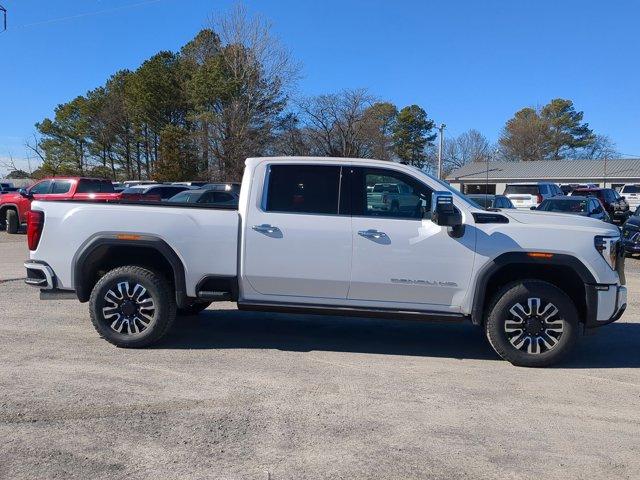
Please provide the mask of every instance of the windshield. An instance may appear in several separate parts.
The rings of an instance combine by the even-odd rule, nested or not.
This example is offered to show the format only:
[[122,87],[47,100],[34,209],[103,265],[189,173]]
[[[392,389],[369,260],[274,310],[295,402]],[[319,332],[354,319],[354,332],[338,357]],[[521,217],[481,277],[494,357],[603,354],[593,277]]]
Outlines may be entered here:
[[131,194],[141,194],[145,192],[146,188],[147,187],[128,187],[130,188],[126,188],[122,193]]
[[522,194],[537,195],[539,192],[537,185],[507,185],[504,192],[505,195],[512,194]]
[[192,193],[188,191],[183,191],[167,199],[167,201],[172,202],[189,202]]
[[376,193],[399,193],[399,188],[397,184],[375,184],[373,188],[373,192]]
[[622,189],[622,193],[640,193],[640,185],[625,185]]
[[538,210],[552,212],[575,213],[584,213],[588,211],[587,206],[588,200],[583,200],[552,199],[543,201],[538,208]]
[[486,209],[488,208],[492,208],[493,200],[494,199],[493,195],[484,195],[477,194],[470,196],[466,198],[472,202],[480,208]]

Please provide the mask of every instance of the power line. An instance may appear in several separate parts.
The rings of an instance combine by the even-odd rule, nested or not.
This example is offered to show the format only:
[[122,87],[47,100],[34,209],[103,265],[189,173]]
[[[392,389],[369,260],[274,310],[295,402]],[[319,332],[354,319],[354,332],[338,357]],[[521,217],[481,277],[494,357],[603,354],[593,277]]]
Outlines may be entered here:
[[0,32],[2,32],[6,31],[7,27],[7,12],[6,8],[1,5],[0,6],[0,12],[2,13],[3,17],[3,28]]
[[[91,12],[62,17],[19,25],[13,28],[17,29],[45,25],[75,19],[119,11],[127,9],[134,8],[151,4],[158,3],[164,0],[147,0],[144,1],[118,7]],[[6,12],[5,14],[5,24],[6,22]]]

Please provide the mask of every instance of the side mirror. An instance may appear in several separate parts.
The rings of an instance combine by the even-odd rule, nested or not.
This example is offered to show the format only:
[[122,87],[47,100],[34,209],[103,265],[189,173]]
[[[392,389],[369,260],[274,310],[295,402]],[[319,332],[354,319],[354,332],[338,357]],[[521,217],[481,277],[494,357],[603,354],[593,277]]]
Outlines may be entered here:
[[532,206],[531,205],[530,210],[537,210],[537,207],[536,206]]
[[21,188],[18,191],[19,194],[24,198],[31,199],[33,198],[33,194],[30,193],[27,189]]
[[432,194],[431,220],[436,224],[440,226],[451,227],[450,235],[456,238],[460,237],[464,231],[464,227],[462,223],[462,217],[460,211],[456,209],[453,203],[453,195],[449,192],[437,191]]

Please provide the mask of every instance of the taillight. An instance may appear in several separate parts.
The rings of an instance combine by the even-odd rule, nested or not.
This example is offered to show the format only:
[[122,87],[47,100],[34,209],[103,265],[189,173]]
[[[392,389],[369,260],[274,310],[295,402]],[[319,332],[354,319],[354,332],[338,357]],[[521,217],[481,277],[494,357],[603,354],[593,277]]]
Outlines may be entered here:
[[542,195],[541,194],[537,194],[537,202],[538,204],[542,203],[543,199]]
[[40,211],[33,210],[28,212],[27,213],[27,241],[29,250],[33,251],[37,249],[41,236],[43,228],[44,222],[44,213]]

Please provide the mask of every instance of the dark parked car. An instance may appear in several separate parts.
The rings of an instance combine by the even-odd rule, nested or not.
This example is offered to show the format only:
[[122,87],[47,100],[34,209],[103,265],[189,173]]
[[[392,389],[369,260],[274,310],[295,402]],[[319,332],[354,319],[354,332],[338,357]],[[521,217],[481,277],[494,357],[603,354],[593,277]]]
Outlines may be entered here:
[[221,205],[238,206],[239,200],[239,194],[232,192],[227,192],[210,189],[195,189],[181,192],[167,200],[168,202],[177,203],[192,203],[216,205]]
[[156,184],[152,185],[142,185],[126,188],[121,194],[121,200],[136,201],[140,200],[147,201],[157,201],[166,200],[185,190],[190,190],[192,187],[184,186]]
[[545,200],[537,207],[532,207],[532,210],[580,215],[598,219],[612,224],[611,218],[599,200],[594,197],[584,197],[571,195],[573,196],[554,198]]
[[489,209],[514,209],[515,207],[509,198],[503,195],[475,194],[470,194],[465,196],[472,200],[479,205],[484,208]]
[[640,253],[640,207],[638,207],[633,214],[628,219],[622,228],[622,240],[625,252],[629,254],[635,254]]
[[614,222],[620,223],[624,223],[631,213],[627,201],[615,190],[611,188],[587,188],[583,189],[577,189],[571,192],[570,196],[581,196],[594,197],[598,198],[603,205],[607,212]]
[[237,193],[239,196],[241,184],[236,182],[228,182],[226,183],[208,183],[200,188],[211,190],[230,192]]

